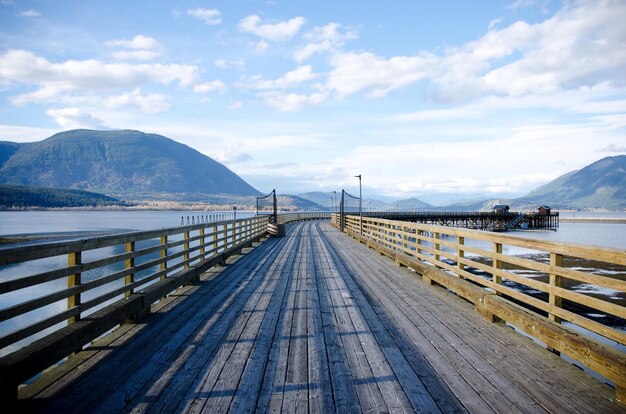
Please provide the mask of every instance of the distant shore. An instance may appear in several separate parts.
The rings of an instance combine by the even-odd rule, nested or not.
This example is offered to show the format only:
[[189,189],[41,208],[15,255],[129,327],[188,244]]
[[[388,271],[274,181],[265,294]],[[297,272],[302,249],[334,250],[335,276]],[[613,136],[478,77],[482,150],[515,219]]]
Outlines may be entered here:
[[575,223],[596,223],[617,224],[626,224],[626,218],[610,217],[560,217],[559,220],[560,222]]

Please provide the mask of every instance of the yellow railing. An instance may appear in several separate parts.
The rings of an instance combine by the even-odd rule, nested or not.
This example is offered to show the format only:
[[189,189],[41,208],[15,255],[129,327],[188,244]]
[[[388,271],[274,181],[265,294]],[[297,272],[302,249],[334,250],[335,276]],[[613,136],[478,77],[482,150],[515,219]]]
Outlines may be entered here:
[[[626,385],[626,355],[600,343],[592,336],[596,334],[626,346],[626,332],[599,321],[613,321],[612,325],[626,326],[626,250],[613,249],[514,237],[498,233],[364,217],[362,225],[358,216],[346,215],[343,230],[393,258],[399,263],[414,268],[426,281],[440,284],[474,303],[478,311],[490,318],[504,320],[542,341],[551,349],[564,353],[606,377],[617,385],[619,395]],[[578,341],[581,329],[559,325],[577,338],[565,336],[558,337],[548,328],[563,322],[568,322],[592,333],[586,341]],[[340,227],[340,215],[334,214],[331,221],[335,227]],[[520,254],[507,254],[508,249],[516,249]],[[549,324],[535,323],[538,317]],[[590,342],[599,344],[590,351]]]
[[[267,234],[268,217],[255,217],[245,219],[196,224],[166,229],[118,234],[67,241],[0,249],[0,266],[6,275],[0,285],[0,328],[0,352],[4,357],[0,359],[0,385],[13,387],[70,354],[108,330],[125,321],[140,318],[148,312],[151,305],[182,285],[195,281],[203,271],[225,260],[227,256],[238,251]],[[28,353],[37,350],[38,358],[29,358]]]

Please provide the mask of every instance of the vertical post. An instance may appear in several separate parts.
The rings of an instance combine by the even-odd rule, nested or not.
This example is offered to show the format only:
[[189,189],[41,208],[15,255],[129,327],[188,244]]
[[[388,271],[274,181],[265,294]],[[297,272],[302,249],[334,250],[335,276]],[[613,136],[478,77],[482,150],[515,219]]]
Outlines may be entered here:
[[345,219],[345,203],[344,205],[345,197],[345,190],[342,189],[342,192],[340,206],[340,231],[344,233]]
[[205,229],[203,226],[200,230],[200,255],[201,261],[204,261],[205,259]]
[[160,251],[160,259],[164,260],[160,263],[160,270],[164,272],[163,273],[159,279],[164,280],[166,276],[165,272],[167,268],[167,249],[168,237],[169,236],[165,235],[160,237],[160,243],[162,247]]
[[416,250],[417,254],[421,255],[422,253],[421,245],[422,243],[422,239],[417,236],[422,236],[422,232],[420,230],[416,230]]
[[[562,278],[556,274],[555,267],[563,267],[563,256],[564,255],[550,252],[550,260],[551,272],[549,276],[549,305],[558,308],[562,307],[562,298],[556,294],[556,290],[562,286]],[[556,322],[560,322],[562,319],[550,312],[549,315],[549,319]]]
[[[464,237],[460,236],[457,236],[457,268],[461,271],[465,269],[465,265],[460,261],[465,257],[464,254]],[[460,273],[459,275],[463,280],[464,278]]]
[[[78,252],[73,252],[68,254],[68,266],[80,266],[82,261],[81,258],[82,254],[79,250]],[[77,272],[68,276],[68,288],[76,287],[81,285],[81,272]],[[81,295],[82,294],[78,293],[67,298],[68,309],[80,306],[81,304]],[[80,320],[80,313],[72,317],[68,318],[68,326]]]
[[[125,245],[125,250],[126,254],[135,252],[135,242],[127,242]],[[135,265],[135,260],[133,256],[125,260],[125,269],[133,269]],[[134,271],[125,276],[125,286],[131,285],[134,281]],[[129,298],[133,292],[133,289],[131,289],[124,292],[125,298]]]
[[[434,249],[434,259],[437,263],[440,259],[440,255],[436,252],[440,250],[440,245],[438,242],[440,239],[440,233],[438,232],[434,232],[433,235],[434,241],[433,239]],[[436,264],[436,268],[441,268],[441,267]]]
[[362,205],[362,188],[361,184],[362,176],[361,174],[358,175],[354,177],[359,179],[359,214],[360,234],[362,237],[363,233],[363,226]]
[[277,216],[277,202],[276,191],[274,188],[273,193],[273,211],[274,223],[278,223]]
[[[502,261],[498,259],[494,258],[492,261],[492,267],[494,268],[494,272],[492,274],[492,281],[497,284],[502,284],[502,277],[498,274],[497,274],[500,269],[502,269]],[[495,254],[502,254],[503,249],[502,248],[502,244],[494,242],[493,245],[493,249]],[[497,296],[501,292],[496,292]]]
[[218,227],[219,226],[215,225],[213,227],[213,248],[214,252],[213,255],[217,255],[218,249]]
[[[184,234],[183,239],[184,237],[185,242],[183,246],[184,253],[183,258],[184,261],[188,261],[190,256],[189,253],[189,241],[188,243],[189,235],[189,231],[185,231]],[[189,263],[185,263],[184,268],[184,269],[188,269],[189,267]]]

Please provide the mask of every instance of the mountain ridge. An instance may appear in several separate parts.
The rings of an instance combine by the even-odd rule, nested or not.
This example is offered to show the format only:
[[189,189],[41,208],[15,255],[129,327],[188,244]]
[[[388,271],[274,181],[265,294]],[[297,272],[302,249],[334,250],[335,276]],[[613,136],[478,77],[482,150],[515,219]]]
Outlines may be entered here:
[[258,191],[225,166],[192,148],[160,135],[131,130],[99,131],[82,129],[62,132],[41,141],[22,145],[3,141],[0,147],[0,163],[0,184],[26,185],[53,188],[68,188],[104,193],[150,193],[169,192],[180,193],[189,192],[213,194],[260,195]]

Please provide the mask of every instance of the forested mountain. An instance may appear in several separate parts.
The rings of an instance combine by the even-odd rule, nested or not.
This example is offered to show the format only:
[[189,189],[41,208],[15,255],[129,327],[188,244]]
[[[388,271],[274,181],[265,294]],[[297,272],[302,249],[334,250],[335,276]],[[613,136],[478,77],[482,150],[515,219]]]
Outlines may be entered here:
[[124,206],[128,204],[114,198],[101,194],[78,190],[46,188],[22,186],[0,185],[0,209],[35,207],[53,208],[66,207],[89,207],[112,206]]
[[215,194],[258,195],[259,192],[223,165],[187,146],[162,136],[129,130],[107,131],[73,130],[60,133],[42,141],[28,144],[0,143],[0,184],[26,185],[39,187],[80,189],[104,193],[198,193]]

